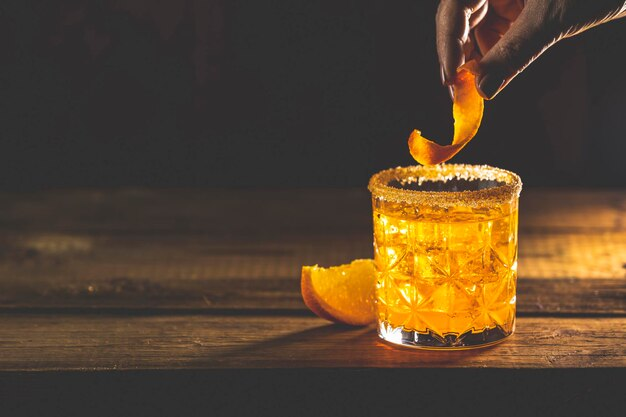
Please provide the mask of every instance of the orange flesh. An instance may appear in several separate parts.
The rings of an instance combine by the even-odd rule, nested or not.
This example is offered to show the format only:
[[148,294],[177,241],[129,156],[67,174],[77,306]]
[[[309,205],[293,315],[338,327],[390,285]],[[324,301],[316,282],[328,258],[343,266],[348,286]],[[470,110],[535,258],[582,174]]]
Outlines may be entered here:
[[304,302],[310,310],[320,317],[330,321],[358,326],[370,324],[375,321],[374,304],[374,292],[377,275],[374,261],[370,259],[354,260],[351,264],[327,268],[322,268],[317,266],[306,266],[302,267],[301,286],[301,291]]
[[433,165],[445,162],[455,155],[475,136],[481,123],[484,106],[483,98],[479,94],[475,86],[475,77],[477,73],[477,65],[475,61],[471,61],[459,68],[454,85],[453,117],[454,121],[454,137],[451,145],[440,145],[422,136],[420,131],[414,130],[411,134],[408,142],[411,155],[419,163],[423,165]]

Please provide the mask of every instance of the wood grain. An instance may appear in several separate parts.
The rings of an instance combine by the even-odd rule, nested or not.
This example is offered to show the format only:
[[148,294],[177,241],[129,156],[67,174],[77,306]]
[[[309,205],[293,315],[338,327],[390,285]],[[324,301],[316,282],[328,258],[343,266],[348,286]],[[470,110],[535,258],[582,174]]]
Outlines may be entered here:
[[28,194],[0,194],[0,230],[98,234],[102,232],[125,235],[132,234],[165,235],[172,233],[178,234],[207,235],[222,239],[296,235],[324,230],[358,231],[371,225],[371,208],[370,197],[365,189],[287,189],[283,190],[241,189],[208,190],[204,189],[129,189],[89,190],[59,190]]
[[[117,233],[125,235],[135,233],[156,234],[179,233],[211,235],[222,238],[230,237],[240,238],[260,235],[267,237],[270,230],[272,236],[299,235],[303,233],[319,234],[371,230],[371,214],[370,198],[365,186],[357,189],[287,189],[281,190],[237,189],[147,189],[53,190],[45,192],[14,194],[0,193],[0,230],[75,233]],[[547,231],[624,231],[626,227],[626,193],[622,190],[600,190],[524,189],[520,201],[520,229]]]
[[531,368],[626,367],[626,318],[585,319],[575,318],[522,318],[518,320],[516,334],[502,344],[481,350],[442,352],[397,349],[380,342],[372,328],[343,328],[313,317],[299,317],[248,315],[158,315],[138,316],[93,314],[89,315],[33,315],[0,315],[2,338],[0,345],[0,370],[55,370],[188,369],[300,367],[345,368],[408,368],[431,367],[454,368]]
[[[295,315],[307,310],[300,295],[300,282],[297,278],[231,279],[153,281],[139,277],[131,278],[121,276],[108,279],[103,279],[85,288],[79,283],[69,283],[55,286],[53,290],[48,287],[22,287],[14,286],[0,294],[0,310],[7,312],[13,310],[23,311],[28,309],[57,311],[83,309],[112,310],[148,310],[174,313],[202,310],[235,310],[290,311]],[[615,280],[591,280],[550,278],[546,279],[518,279],[517,302],[518,315],[615,315],[626,316],[626,282]]]
[[[144,371],[207,370],[209,375],[232,375],[232,369],[269,369],[274,368],[360,370],[403,368],[472,370],[567,369],[578,368],[626,371],[626,195],[619,191],[545,190],[523,191],[520,230],[517,334],[501,345],[482,350],[450,352],[400,350],[381,343],[371,328],[341,328],[314,317],[303,306],[298,289],[301,264],[333,265],[372,255],[370,199],[365,190],[125,190],[61,190],[30,194],[0,194],[0,373],[41,371],[132,370]],[[576,381],[603,380],[603,375],[580,375]],[[590,390],[581,387],[581,396]]]
[[520,200],[520,226],[522,230],[530,231],[534,230],[541,233],[547,230],[557,231],[565,229],[569,232],[576,232],[583,233],[593,231],[626,230],[626,190],[620,190],[538,189],[523,190]]
[[[276,308],[303,309],[299,291],[300,265],[313,264],[331,265],[344,263],[356,258],[369,257],[371,249],[366,237],[351,239],[345,236],[304,242],[300,241],[227,243],[214,242],[199,236],[112,237],[30,233],[11,236],[7,234],[0,238],[0,308],[51,307],[219,309],[238,308]],[[524,313],[551,312],[574,313],[626,313],[626,281],[621,259],[626,259],[626,233],[610,233],[604,234],[586,234],[530,235],[521,237],[519,269],[519,312]]]
[[371,367],[444,367],[454,368],[477,367],[514,368],[626,367],[626,318],[594,319],[519,318],[516,335],[500,345],[482,350],[447,352],[419,351],[393,348],[379,341],[372,328],[343,328],[312,317],[295,317],[247,315],[136,316],[116,315],[52,315],[16,315],[0,317],[0,325],[3,329],[0,347],[0,370],[64,370],[231,368],[300,367],[366,368]]
[[[0,195],[0,308],[239,309],[302,309],[298,286],[301,265],[309,264],[334,265],[372,256],[369,198],[363,190],[136,190],[57,191],[37,194]],[[625,193],[546,190],[524,192],[520,224],[519,295],[519,313],[622,314],[626,313],[626,231],[624,227]]]
[[[347,263],[354,259],[373,257],[372,236],[368,233],[337,232],[325,235],[256,239],[216,239],[210,236],[168,235],[111,236],[106,234],[16,233],[5,233],[0,236],[0,281],[11,275],[11,281],[21,280],[46,281],[46,276],[71,282],[75,276],[97,279],[117,276],[138,277],[154,277],[154,281],[167,280],[241,278],[292,278],[298,275],[302,265],[319,264],[325,266]],[[621,279],[626,277],[626,232],[546,233],[539,234],[519,234],[519,276],[529,278]]]

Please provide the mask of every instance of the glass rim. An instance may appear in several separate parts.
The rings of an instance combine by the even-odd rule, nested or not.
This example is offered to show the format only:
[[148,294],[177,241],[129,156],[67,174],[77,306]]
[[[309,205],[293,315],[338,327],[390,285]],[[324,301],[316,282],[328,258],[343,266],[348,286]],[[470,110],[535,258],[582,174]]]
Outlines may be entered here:
[[[455,205],[474,206],[497,203],[504,203],[520,196],[522,185],[521,178],[513,172],[487,165],[451,164],[441,164],[432,166],[425,166],[419,165],[393,168],[381,171],[373,175],[369,181],[368,188],[374,197],[389,201],[410,204],[422,204],[446,206]],[[433,191],[404,189],[389,185],[393,180],[403,183],[416,183],[420,184],[425,181],[438,181],[445,182],[453,179],[495,181],[500,184],[478,190],[448,191]]]

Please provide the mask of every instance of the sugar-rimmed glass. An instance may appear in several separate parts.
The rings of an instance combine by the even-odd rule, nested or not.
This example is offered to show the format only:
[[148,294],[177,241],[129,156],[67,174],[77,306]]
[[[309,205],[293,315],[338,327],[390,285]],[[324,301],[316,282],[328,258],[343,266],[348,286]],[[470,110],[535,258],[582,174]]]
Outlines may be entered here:
[[506,170],[485,166],[446,164],[434,166],[399,167],[374,174],[369,183],[373,205],[375,258],[378,271],[376,298],[379,337],[389,342],[412,347],[462,349],[497,343],[513,333],[515,325],[518,201],[522,185],[519,176]]

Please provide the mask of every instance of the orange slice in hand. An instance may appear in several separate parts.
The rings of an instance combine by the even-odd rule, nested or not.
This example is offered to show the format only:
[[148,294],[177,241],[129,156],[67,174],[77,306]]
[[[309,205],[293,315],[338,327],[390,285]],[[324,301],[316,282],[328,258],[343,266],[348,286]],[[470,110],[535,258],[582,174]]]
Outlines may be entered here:
[[476,134],[480,125],[483,113],[484,103],[475,86],[475,76],[478,70],[476,61],[470,61],[459,68],[454,84],[453,116],[454,120],[454,137],[451,145],[440,145],[422,136],[420,131],[414,130],[411,134],[408,141],[411,154],[416,161],[424,165],[434,165],[447,161],[460,151]]
[[301,291],[305,304],[319,317],[335,322],[358,326],[370,324],[375,320],[374,305],[374,292],[376,281],[376,268],[373,260],[355,260],[351,264],[327,268],[322,268],[317,266],[303,266],[301,280]]

